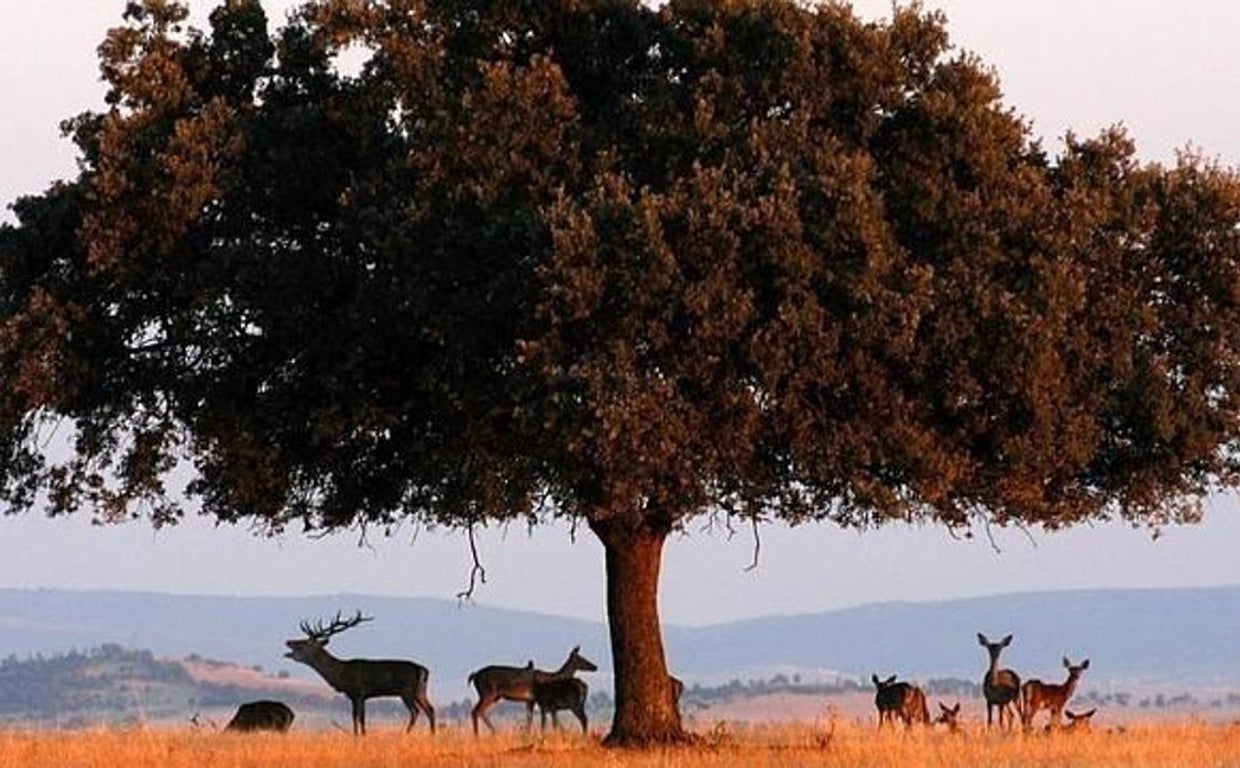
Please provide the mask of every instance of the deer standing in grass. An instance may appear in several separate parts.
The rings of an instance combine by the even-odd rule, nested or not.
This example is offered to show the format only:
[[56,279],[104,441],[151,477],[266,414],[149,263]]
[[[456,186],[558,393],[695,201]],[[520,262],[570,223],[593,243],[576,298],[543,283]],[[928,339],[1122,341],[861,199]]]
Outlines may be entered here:
[[894,725],[897,716],[907,727],[911,727],[914,723],[929,724],[930,718],[924,693],[918,686],[905,682],[897,682],[895,674],[882,681],[874,674],[871,679],[876,688],[875,705],[879,715],[878,726],[880,730],[886,722]]
[[339,659],[325,649],[332,636],[372,619],[358,612],[352,619],[342,619],[340,614],[326,627],[320,622],[313,626],[304,620],[300,626],[306,638],[285,641],[289,649],[287,657],[312,667],[331,687],[347,696],[352,704],[353,734],[365,734],[365,701],[370,698],[392,696],[400,697],[410,712],[410,719],[405,732],[412,730],[420,710],[428,716],[431,732],[435,733],[435,719],[434,710],[427,697],[428,671],[425,666],[406,660]]
[[1066,656],[1062,663],[1068,671],[1068,677],[1063,684],[1048,684],[1035,679],[1027,680],[1021,690],[1021,704],[1020,708],[1022,725],[1029,729],[1036,714],[1043,709],[1050,711],[1050,724],[1052,728],[1059,726],[1064,708],[1073,695],[1083,673],[1089,666],[1089,660],[1085,659],[1080,665],[1073,665]]
[[1011,633],[997,642],[992,642],[980,631],[977,636],[980,645],[986,648],[989,655],[990,662],[982,684],[984,697],[987,705],[987,726],[993,725],[994,712],[997,708],[1000,728],[1004,726],[1005,712],[1007,719],[1007,724],[1010,728],[1015,722],[1012,709],[1019,706],[1019,699],[1021,691],[1021,681],[1018,675],[1011,670],[999,667],[999,657],[1002,652],[1012,641]]
[[544,680],[534,679],[532,686],[533,702],[540,710],[540,730],[545,732],[547,716],[550,712],[555,730],[560,729],[556,712],[567,709],[571,711],[581,724],[583,736],[589,732],[585,706],[588,696],[588,687],[585,682],[575,677],[559,678],[552,677]]
[[543,683],[549,680],[571,678],[579,671],[597,671],[597,666],[580,654],[579,646],[573,648],[560,668],[552,672],[535,669],[531,660],[525,667],[494,665],[481,668],[469,675],[468,682],[474,686],[480,698],[470,713],[475,737],[479,732],[479,718],[493,733],[496,729],[486,714],[502,700],[525,702],[527,709],[526,729],[531,728],[535,702],[533,690],[535,680]]
[[283,702],[268,700],[260,700],[241,704],[234,716],[225,727],[225,731],[242,732],[264,731],[287,732],[294,721],[294,712]]

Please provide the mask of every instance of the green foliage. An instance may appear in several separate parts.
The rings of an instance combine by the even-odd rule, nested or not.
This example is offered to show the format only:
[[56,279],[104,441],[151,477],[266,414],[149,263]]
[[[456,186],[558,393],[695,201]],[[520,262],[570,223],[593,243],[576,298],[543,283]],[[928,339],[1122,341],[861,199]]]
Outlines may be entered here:
[[[54,513],[91,505],[109,519],[145,512],[161,523],[182,513],[163,479],[182,460],[198,472],[189,490],[215,518],[327,529],[415,517],[452,526],[549,511],[670,526],[706,509],[861,525],[925,515],[959,526],[981,517],[1054,526],[1117,512],[1156,523],[1193,516],[1195,499],[1235,482],[1237,186],[1233,173],[1190,156],[1171,169],[1140,165],[1122,133],[1069,141],[1052,159],[999,99],[995,75],[974,57],[952,51],[940,16],[906,8],[887,24],[861,23],[845,7],[674,2],[657,11],[628,3],[312,2],[271,37],[260,5],[252,0],[220,5],[207,32],[184,28],[185,9],[170,2],[133,3],[99,51],[111,109],[67,123],[82,151],[82,175],[15,206],[20,223],[0,233],[3,494],[14,509],[48,500]],[[68,418],[74,429],[72,458],[50,464],[34,444],[51,423]],[[352,75],[337,63],[346,48],[366,56]]]

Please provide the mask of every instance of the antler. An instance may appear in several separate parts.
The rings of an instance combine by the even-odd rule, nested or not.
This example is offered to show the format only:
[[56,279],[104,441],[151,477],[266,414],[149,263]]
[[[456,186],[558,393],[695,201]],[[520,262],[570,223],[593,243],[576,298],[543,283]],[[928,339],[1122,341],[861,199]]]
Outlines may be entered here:
[[352,618],[346,619],[342,618],[342,614],[338,611],[330,626],[324,627],[322,621],[318,621],[312,627],[308,621],[302,621],[300,627],[304,634],[310,638],[322,642],[334,635],[367,621],[373,620],[373,617],[365,617],[360,610]]

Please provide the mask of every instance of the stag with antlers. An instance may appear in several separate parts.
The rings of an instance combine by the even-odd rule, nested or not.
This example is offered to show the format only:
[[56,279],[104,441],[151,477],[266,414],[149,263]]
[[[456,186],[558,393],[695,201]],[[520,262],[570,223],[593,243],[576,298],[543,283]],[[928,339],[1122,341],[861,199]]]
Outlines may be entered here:
[[1083,673],[1089,666],[1089,660],[1085,659],[1080,665],[1074,665],[1065,656],[1062,661],[1068,672],[1068,677],[1063,684],[1048,684],[1035,679],[1027,680],[1022,689],[1020,712],[1023,726],[1027,728],[1031,727],[1035,715],[1042,710],[1048,710],[1050,714],[1050,726],[1054,728],[1060,725],[1062,713],[1066,705],[1073,695]]
[[427,715],[431,732],[435,733],[435,714],[427,696],[428,670],[422,665],[405,660],[339,659],[326,650],[329,638],[374,617],[364,617],[360,611],[354,617],[344,620],[339,612],[328,627],[319,622],[312,626],[305,620],[300,626],[306,638],[285,641],[289,649],[287,657],[312,667],[331,687],[347,696],[352,704],[353,730],[355,734],[365,734],[365,701],[370,698],[392,696],[400,697],[410,712],[410,719],[405,732],[412,730],[420,710]]

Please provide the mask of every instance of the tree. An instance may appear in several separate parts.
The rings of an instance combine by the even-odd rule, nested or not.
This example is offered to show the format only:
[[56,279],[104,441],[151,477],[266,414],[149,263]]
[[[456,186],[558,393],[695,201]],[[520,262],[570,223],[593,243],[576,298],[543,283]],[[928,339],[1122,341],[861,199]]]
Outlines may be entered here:
[[[1028,524],[1052,529],[1102,517],[1156,525],[1194,520],[1205,493],[1236,486],[1240,374],[1240,181],[1233,172],[1191,155],[1169,168],[1138,163],[1132,143],[1118,129],[1047,152],[1001,99],[996,76],[974,57],[951,49],[942,17],[911,6],[884,23],[861,22],[846,7],[775,0],[679,0],[654,10],[629,1],[315,0],[271,34],[257,0],[229,0],[213,12],[208,33],[186,28],[184,7],[168,0],[134,1],[99,50],[110,107],[65,123],[82,152],[79,177],[14,204],[19,223],[0,231],[0,495],[11,512],[44,505],[53,515],[91,507],[104,518],[173,522],[185,513],[182,493],[213,519],[321,531],[415,520],[465,529],[511,519],[584,521],[604,545],[616,699],[611,744],[650,744],[684,738],[667,676],[656,605],[663,540],[698,514],[867,527],[894,520],[929,520],[949,526]],[[67,424],[67,457],[42,451],[52,424]],[[194,470],[186,488],[168,487],[178,465]]]

